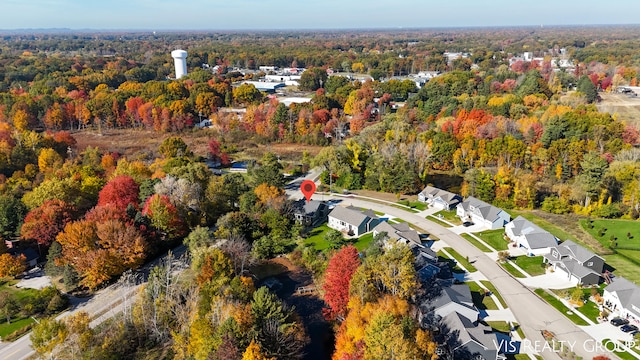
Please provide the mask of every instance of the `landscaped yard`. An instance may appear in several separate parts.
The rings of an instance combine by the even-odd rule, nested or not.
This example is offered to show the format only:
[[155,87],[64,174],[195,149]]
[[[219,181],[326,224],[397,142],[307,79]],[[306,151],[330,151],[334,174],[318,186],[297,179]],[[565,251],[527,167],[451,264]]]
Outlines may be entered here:
[[474,281],[471,281],[466,283],[469,287],[471,291],[473,302],[476,307],[481,310],[497,310],[498,308],[493,299],[489,296],[484,296],[485,290],[481,287]]
[[445,220],[453,224],[454,225],[461,225],[462,223],[461,219],[456,215],[456,211],[454,210],[442,210],[438,212],[437,212],[432,215],[432,217]]
[[[325,224],[311,230],[307,235],[309,236],[303,240],[304,244],[314,246],[315,249],[320,250],[325,250],[331,248],[331,244],[323,236],[331,229]],[[373,234],[370,232],[356,239],[350,239],[351,244],[353,244],[359,251],[363,251],[365,249],[370,245],[373,240]]]
[[535,293],[537,294],[547,302],[567,317],[577,325],[584,326],[589,325],[586,321],[579,316],[575,314],[573,309],[568,308],[559,300],[552,295],[548,293],[542,289],[534,289]]
[[[595,323],[598,323],[597,319],[600,315],[600,311],[597,304],[592,301],[586,301],[584,305],[574,310],[578,311]],[[566,296],[570,296],[575,288],[570,288],[568,289],[552,290],[555,294],[561,297]],[[592,288],[587,287],[581,289],[583,294],[583,299],[588,299],[592,294]],[[602,294],[602,289],[597,290],[601,296]]]
[[508,250],[508,242],[504,238],[504,229],[497,229],[495,230],[489,230],[485,231],[475,234],[490,246],[499,251],[502,250]]
[[490,249],[482,243],[469,234],[464,233],[460,235],[467,240],[480,250],[483,252],[492,252],[492,250]]

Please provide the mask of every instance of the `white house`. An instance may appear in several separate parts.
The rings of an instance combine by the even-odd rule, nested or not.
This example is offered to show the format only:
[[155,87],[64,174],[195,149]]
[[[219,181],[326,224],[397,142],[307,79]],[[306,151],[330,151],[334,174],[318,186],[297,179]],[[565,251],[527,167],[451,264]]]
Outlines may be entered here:
[[537,255],[541,255],[548,254],[553,246],[558,245],[558,239],[550,233],[529,221],[521,216],[518,216],[517,218],[505,225],[505,232],[509,238],[513,241],[520,247],[526,250],[528,254]]
[[418,195],[418,200],[426,203],[435,208],[445,210],[451,210],[455,208],[458,204],[462,202],[462,198],[460,195],[436,188],[431,186],[426,186]]
[[328,227],[345,233],[349,235],[358,237],[365,233],[372,231],[373,229],[380,221],[379,217],[371,210],[363,210],[353,207],[336,206],[328,215]]
[[464,221],[470,221],[476,224],[480,224],[489,229],[498,229],[503,227],[511,220],[510,215],[503,210],[478,199],[474,197],[468,197],[465,201],[457,205],[456,210],[456,214]]
[[610,284],[605,287],[603,294],[603,305],[610,311],[612,315],[627,319],[637,324],[640,323],[640,287],[634,283],[624,278],[616,276],[612,279]]

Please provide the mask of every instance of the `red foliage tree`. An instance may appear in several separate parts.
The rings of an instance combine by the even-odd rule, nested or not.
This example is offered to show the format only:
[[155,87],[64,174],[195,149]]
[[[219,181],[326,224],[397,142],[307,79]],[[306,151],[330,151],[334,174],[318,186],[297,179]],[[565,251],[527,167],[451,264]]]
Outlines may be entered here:
[[75,210],[73,206],[61,200],[53,199],[45,202],[40,206],[30,211],[26,216],[20,232],[21,238],[25,240],[35,240],[41,245],[48,247],[55,239],[59,232],[63,230],[65,225],[71,221]]
[[360,262],[358,251],[354,246],[347,246],[338,251],[329,261],[327,269],[325,273],[325,281],[323,288],[325,291],[325,302],[330,306],[330,311],[324,315],[330,317],[334,317],[338,315],[345,315],[349,299],[349,289],[351,278],[359,266]]
[[107,183],[99,193],[98,206],[103,206],[108,204],[112,204],[119,208],[126,209],[129,204],[132,204],[137,210],[138,206],[139,187],[135,180],[129,176],[125,175],[117,176]]

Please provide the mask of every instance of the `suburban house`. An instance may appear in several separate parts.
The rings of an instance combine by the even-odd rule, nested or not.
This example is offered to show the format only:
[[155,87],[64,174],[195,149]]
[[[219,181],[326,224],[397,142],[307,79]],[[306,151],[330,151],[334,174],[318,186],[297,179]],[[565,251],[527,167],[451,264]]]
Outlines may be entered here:
[[476,322],[479,317],[479,312],[473,303],[471,292],[469,286],[465,284],[455,284],[450,286],[443,286],[438,296],[434,297],[429,304],[432,308],[433,313],[441,319],[452,313],[456,312],[467,319],[472,322]]
[[453,359],[473,359],[492,360],[505,359],[506,357],[501,353],[497,345],[501,343],[496,333],[492,331],[491,327],[478,322],[473,322],[461,314],[453,311],[442,319],[443,332],[447,334],[444,343],[447,352],[451,355]]
[[612,278],[611,283],[605,287],[603,295],[603,305],[610,311],[612,315],[627,319],[636,323],[640,323],[640,287],[634,283],[622,277],[615,276],[617,277]]
[[426,203],[435,208],[446,210],[451,210],[455,208],[458,204],[462,202],[462,196],[430,186],[429,185],[418,194],[418,200]]
[[351,206],[347,207],[337,206],[328,214],[328,227],[345,233],[351,236],[359,237],[363,234],[371,231],[379,224],[380,220],[372,210],[362,210]]
[[323,223],[327,220],[327,216],[329,212],[329,208],[325,202],[316,200],[306,201],[304,198],[293,202],[293,212],[296,221],[305,226],[316,226]]
[[555,271],[560,271],[566,274],[567,278],[576,284],[587,285],[599,284],[601,280],[604,268],[604,259],[590,251],[570,240],[566,240],[561,244],[551,247],[550,252],[544,256],[545,263],[549,263]]
[[541,255],[548,254],[553,246],[558,245],[558,239],[550,233],[529,221],[521,216],[518,216],[517,218],[505,225],[505,234],[520,247],[526,250],[528,254],[535,255]]
[[7,252],[14,257],[24,256],[25,260],[25,265],[29,268],[35,267],[38,263],[39,259],[39,255],[37,251],[32,248],[26,248],[22,249],[14,247]]
[[422,246],[422,236],[416,231],[412,229],[405,223],[391,224],[385,221],[378,224],[373,230],[373,235],[374,237],[381,233],[386,233],[385,243],[389,240],[396,240],[409,246],[409,247]]
[[490,229],[498,229],[503,227],[511,220],[510,215],[503,210],[478,199],[474,197],[468,197],[465,201],[457,205],[456,212],[457,216],[463,221],[469,221],[475,224],[480,224]]

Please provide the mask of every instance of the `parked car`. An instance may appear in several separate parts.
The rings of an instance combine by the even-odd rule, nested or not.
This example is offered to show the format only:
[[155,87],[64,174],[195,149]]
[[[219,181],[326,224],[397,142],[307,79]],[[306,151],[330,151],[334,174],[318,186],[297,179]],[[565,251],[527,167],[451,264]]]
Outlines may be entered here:
[[463,225],[464,227],[468,227],[474,225],[474,223],[469,221],[467,221],[463,223]]
[[629,322],[628,320],[620,318],[615,318],[611,320],[610,323],[615,326],[619,326],[628,324]]
[[625,324],[619,329],[624,332],[628,332],[637,331],[638,329],[638,327],[634,325]]

